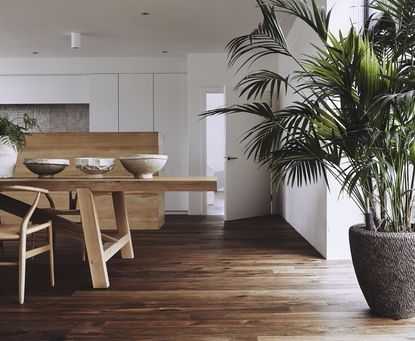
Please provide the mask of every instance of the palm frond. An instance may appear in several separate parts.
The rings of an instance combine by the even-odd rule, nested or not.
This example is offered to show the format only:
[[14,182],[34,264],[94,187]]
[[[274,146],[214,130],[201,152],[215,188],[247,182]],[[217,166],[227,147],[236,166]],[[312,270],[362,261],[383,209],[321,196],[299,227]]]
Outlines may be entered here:
[[247,100],[254,99],[261,99],[266,91],[269,90],[271,95],[270,100],[272,104],[272,99],[275,93],[277,96],[280,92],[282,86],[284,86],[286,93],[288,87],[289,77],[284,77],[274,72],[266,70],[262,70],[258,71],[252,72],[246,76],[235,86],[235,90],[240,92],[240,96],[247,95]]
[[321,177],[328,185],[327,172],[327,167],[324,161],[324,155],[316,140],[306,138],[301,141],[293,139],[278,150],[274,151],[270,160],[270,169],[274,177],[274,181],[278,183],[283,181],[291,186],[295,185],[300,187],[301,186],[317,182]]
[[261,10],[264,19],[252,33],[235,38],[228,44],[226,48],[228,52],[228,63],[230,67],[234,66],[236,62],[242,58],[246,58],[242,63],[239,69],[249,63],[253,63],[257,60],[271,54],[291,56],[286,39],[284,35],[280,24],[276,16],[273,8],[265,4],[263,0],[257,0],[258,5]]
[[374,48],[378,55],[386,52],[390,56],[398,58],[408,53],[413,54],[415,47],[415,3],[411,0],[375,0],[368,7],[378,12],[377,14],[370,17],[365,25],[368,30]]
[[261,117],[265,119],[274,118],[274,113],[271,108],[269,104],[265,103],[248,103],[248,104],[228,106],[207,111],[199,115],[202,117],[218,115],[237,114],[246,113],[256,115]]
[[305,0],[299,0],[295,1],[287,0],[270,0],[270,3],[275,6],[277,11],[280,12],[293,15],[302,20],[310,26],[320,37],[324,41],[326,41],[328,33],[329,23],[330,23],[331,9],[327,13],[325,8],[317,6],[315,0],[311,0],[311,3]]

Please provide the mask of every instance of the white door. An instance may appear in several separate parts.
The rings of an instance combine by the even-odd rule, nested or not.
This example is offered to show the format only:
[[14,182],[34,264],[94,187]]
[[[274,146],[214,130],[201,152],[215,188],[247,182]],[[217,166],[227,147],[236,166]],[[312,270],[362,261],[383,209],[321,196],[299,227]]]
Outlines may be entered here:
[[[243,153],[243,146],[240,142],[244,132],[251,128],[260,121],[256,116],[247,114],[234,114],[226,116],[226,143],[225,182],[226,186],[225,191],[225,220],[233,220],[251,217],[267,215],[271,213],[271,203],[270,176],[266,167],[258,168],[260,166],[251,159],[248,159]],[[233,96],[229,99],[227,94],[227,103],[237,103],[238,99]]]

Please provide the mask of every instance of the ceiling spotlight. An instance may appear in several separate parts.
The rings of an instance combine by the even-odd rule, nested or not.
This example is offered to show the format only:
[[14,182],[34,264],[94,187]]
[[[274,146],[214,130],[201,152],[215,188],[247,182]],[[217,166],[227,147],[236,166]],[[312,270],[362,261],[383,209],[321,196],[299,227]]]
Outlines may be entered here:
[[32,52],[33,55],[36,55],[40,52],[35,51]]
[[74,49],[79,49],[81,46],[81,34],[77,32],[71,32],[71,48]]
[[169,52],[166,50],[161,51],[163,54],[167,54]]
[[141,15],[146,16],[151,14],[148,12],[142,12]]

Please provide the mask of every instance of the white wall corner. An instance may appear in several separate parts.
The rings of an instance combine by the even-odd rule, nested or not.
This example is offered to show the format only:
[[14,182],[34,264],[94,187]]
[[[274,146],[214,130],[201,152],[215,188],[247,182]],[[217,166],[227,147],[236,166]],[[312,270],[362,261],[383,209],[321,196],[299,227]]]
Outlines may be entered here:
[[324,181],[320,179],[317,183],[299,187],[284,186],[283,191],[284,202],[283,207],[283,216],[288,223],[309,243],[325,258],[327,258],[327,193]]

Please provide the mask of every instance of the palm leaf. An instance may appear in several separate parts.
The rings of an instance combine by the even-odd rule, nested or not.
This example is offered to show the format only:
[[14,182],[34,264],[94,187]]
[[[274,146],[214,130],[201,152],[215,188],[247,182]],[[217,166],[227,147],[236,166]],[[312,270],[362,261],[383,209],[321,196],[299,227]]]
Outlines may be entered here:
[[274,93],[279,94],[282,86],[284,85],[286,93],[289,82],[289,77],[284,77],[274,72],[266,70],[259,70],[261,71],[251,72],[245,77],[236,85],[235,90],[240,92],[240,97],[247,93],[247,99],[261,99],[266,91],[269,90],[271,94],[270,100],[272,104],[272,98]]
[[331,10],[326,13],[325,8],[319,8],[314,0],[311,1],[311,5],[308,1],[302,0],[293,1],[289,0],[270,0],[270,3],[276,6],[276,10],[280,12],[293,15],[302,20],[312,28],[320,37],[324,41],[326,41],[327,37],[331,13]]
[[229,66],[232,67],[240,58],[247,57],[242,63],[241,68],[248,63],[252,63],[261,58],[270,54],[284,55],[291,56],[286,39],[284,35],[280,24],[275,14],[273,7],[269,7],[261,0],[257,0],[258,5],[262,12],[263,18],[263,22],[259,24],[257,28],[250,34],[241,36],[233,39],[227,46]]

